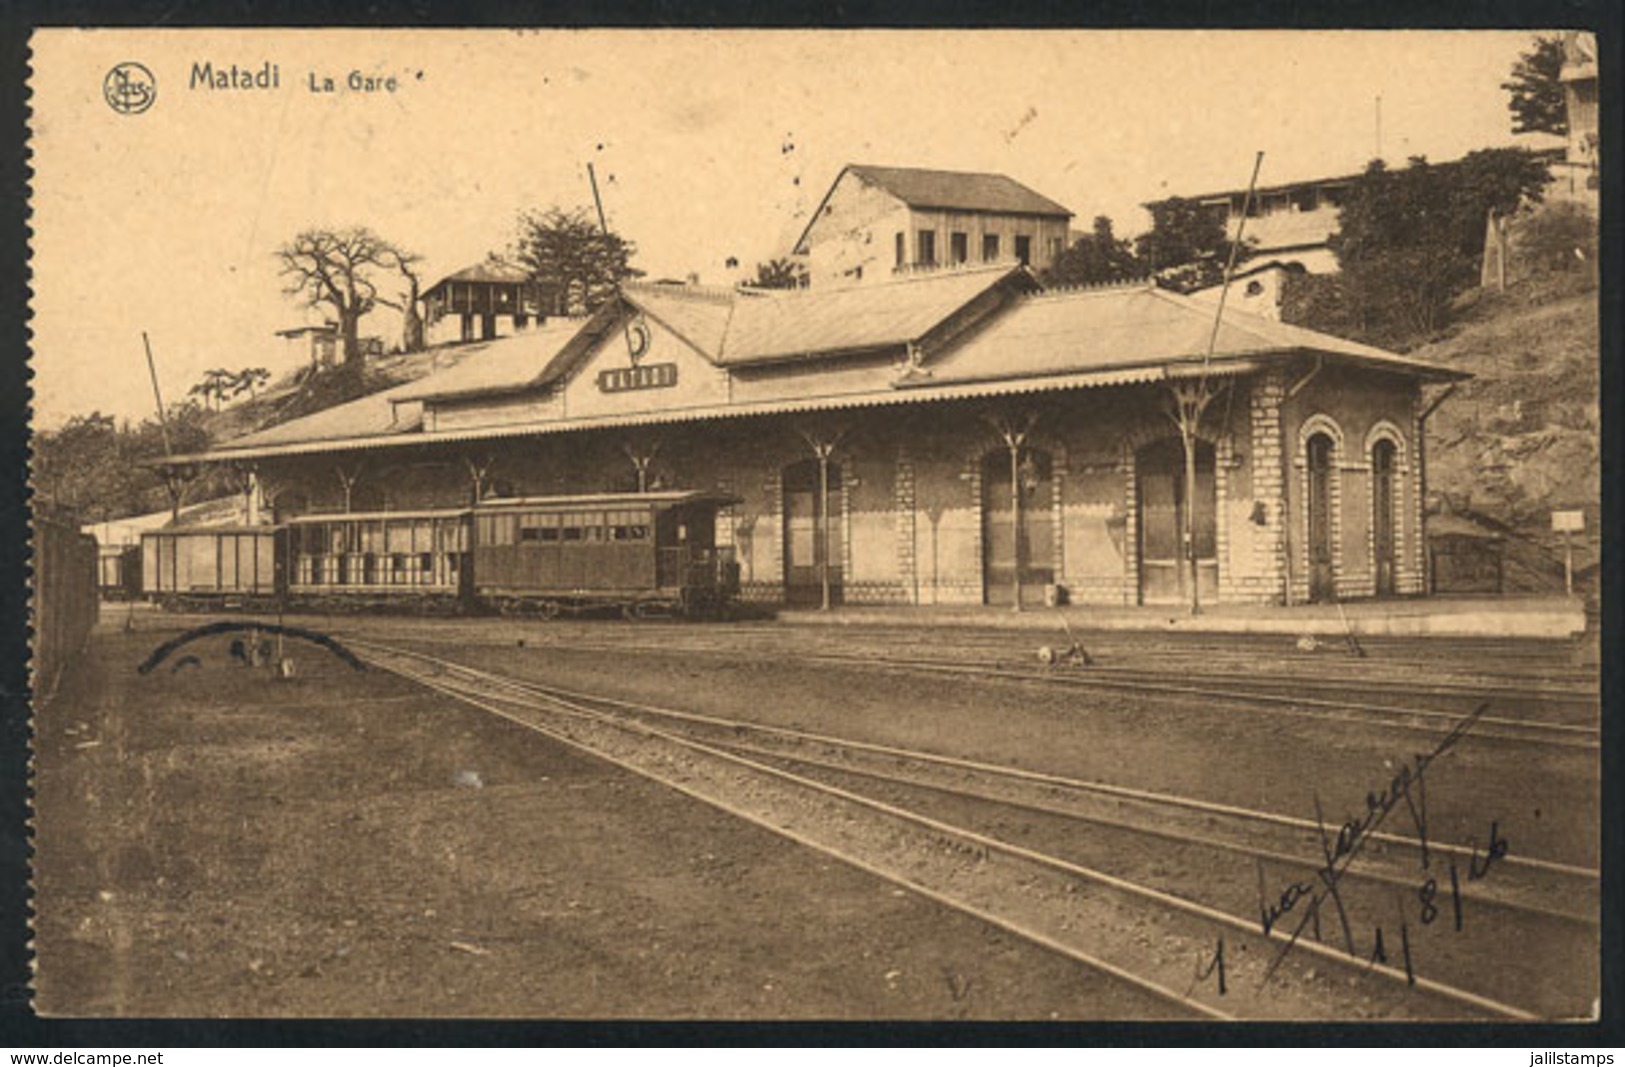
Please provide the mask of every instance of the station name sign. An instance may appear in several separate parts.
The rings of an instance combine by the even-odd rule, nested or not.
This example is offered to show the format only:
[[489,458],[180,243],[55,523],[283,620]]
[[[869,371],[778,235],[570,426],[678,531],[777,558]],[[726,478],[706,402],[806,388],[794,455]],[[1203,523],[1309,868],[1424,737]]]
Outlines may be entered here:
[[678,369],[675,363],[638,364],[628,367],[607,369],[600,372],[597,378],[598,388],[605,393],[610,393],[671,387],[676,386],[678,379]]

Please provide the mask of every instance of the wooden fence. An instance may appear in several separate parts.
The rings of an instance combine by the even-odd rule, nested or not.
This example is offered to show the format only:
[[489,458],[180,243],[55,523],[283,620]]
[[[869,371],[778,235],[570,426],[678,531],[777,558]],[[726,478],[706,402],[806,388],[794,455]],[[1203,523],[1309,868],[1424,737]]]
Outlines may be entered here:
[[94,537],[81,532],[76,523],[36,514],[33,525],[30,618],[32,628],[30,681],[36,708],[46,703],[55,692],[63,670],[84,647],[98,614],[97,569],[97,543]]

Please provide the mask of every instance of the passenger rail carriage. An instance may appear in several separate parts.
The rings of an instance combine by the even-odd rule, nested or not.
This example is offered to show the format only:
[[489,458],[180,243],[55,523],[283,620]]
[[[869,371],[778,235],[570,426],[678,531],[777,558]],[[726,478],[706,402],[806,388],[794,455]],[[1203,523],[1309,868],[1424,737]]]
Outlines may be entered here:
[[629,617],[717,615],[726,612],[738,595],[739,573],[731,549],[716,545],[717,512],[738,501],[724,494],[690,491],[490,499],[467,509],[306,515],[276,526],[175,528],[146,533],[141,547],[143,594],[168,608],[189,610],[288,608],[336,611],[396,610],[435,613],[487,610],[552,617],[562,613],[618,608]]

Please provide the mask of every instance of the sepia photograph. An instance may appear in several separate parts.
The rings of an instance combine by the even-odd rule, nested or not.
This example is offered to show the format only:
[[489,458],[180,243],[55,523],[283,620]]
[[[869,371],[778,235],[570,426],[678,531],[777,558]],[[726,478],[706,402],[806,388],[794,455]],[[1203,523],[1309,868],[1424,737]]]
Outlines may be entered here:
[[1549,30],[36,29],[29,43],[32,741],[31,1008],[44,1019],[327,1019],[1046,1022],[1595,1023],[1604,1010],[1599,56],[1592,32]]

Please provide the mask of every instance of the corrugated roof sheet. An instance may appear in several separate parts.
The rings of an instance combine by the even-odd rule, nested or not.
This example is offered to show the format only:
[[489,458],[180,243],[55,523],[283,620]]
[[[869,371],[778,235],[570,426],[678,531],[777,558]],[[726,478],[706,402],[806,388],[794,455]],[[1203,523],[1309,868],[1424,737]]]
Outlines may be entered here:
[[[1215,314],[1213,305],[1151,286],[1049,293],[1018,300],[976,330],[975,335],[925,364],[930,376],[918,379],[919,384],[1034,377],[1072,372],[1202,361],[1207,355]],[[1303,351],[1349,357],[1364,362],[1445,378],[1455,373],[1424,362],[1227,307],[1213,348],[1216,361],[1274,353]]]
[[850,164],[843,170],[881,187],[912,207],[1014,214],[1058,215],[1070,217],[1073,213],[1067,208],[1003,174]]
[[714,362],[720,360],[724,338],[736,302],[747,297],[729,291],[697,290],[690,287],[653,284],[625,283],[623,293],[632,304],[686,341],[706,358]]
[[1023,269],[1006,266],[961,269],[909,276],[894,281],[839,289],[776,291],[768,295],[744,297],[736,301],[718,362],[724,365],[739,365],[905,345],[919,340],[953,314],[1006,279],[1019,276],[1032,284]]
[[401,412],[402,418],[397,420],[395,403],[402,391],[411,388],[410,384],[391,388],[232,440],[223,446],[233,449],[255,448],[311,440],[356,438],[415,430],[422,426],[421,412]]
[[556,356],[582,330],[584,319],[550,319],[544,324],[508,337],[482,343],[470,358],[465,358],[456,366],[412,383],[395,392],[394,401],[417,400],[510,392],[545,383]]

